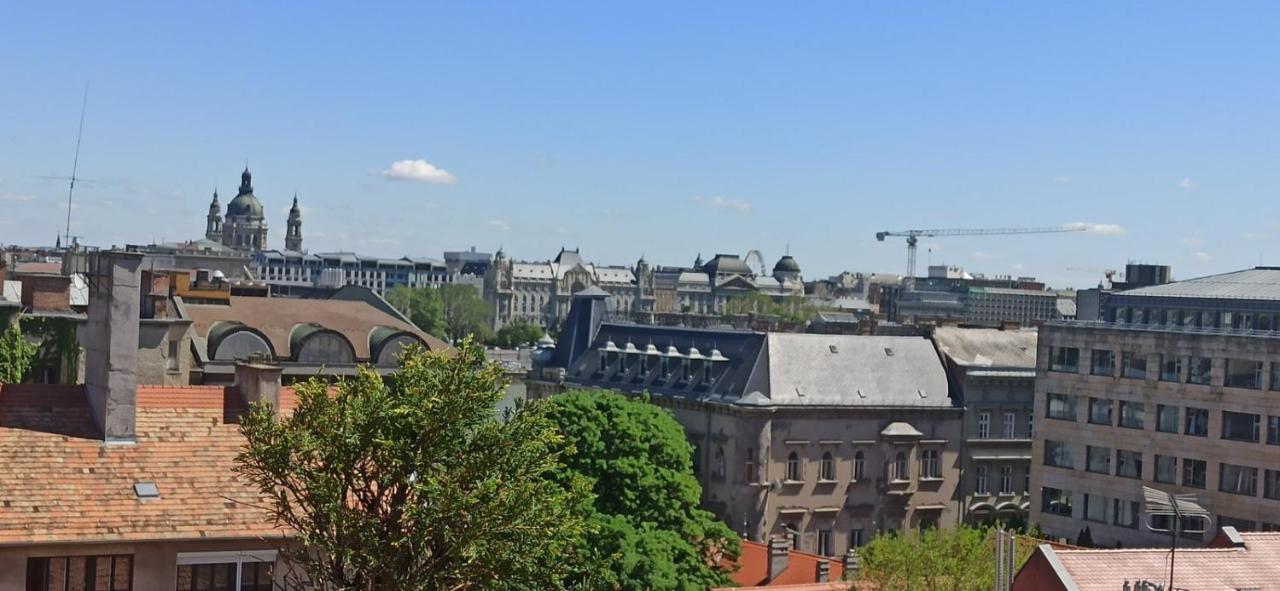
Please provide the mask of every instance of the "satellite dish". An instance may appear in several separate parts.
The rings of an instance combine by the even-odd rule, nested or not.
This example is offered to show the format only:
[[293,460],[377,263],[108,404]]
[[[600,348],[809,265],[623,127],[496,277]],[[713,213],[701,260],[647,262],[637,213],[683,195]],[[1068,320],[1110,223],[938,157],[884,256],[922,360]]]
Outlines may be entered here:
[[763,256],[757,249],[751,249],[745,255],[744,260],[747,265],[757,277],[762,277],[767,275]]

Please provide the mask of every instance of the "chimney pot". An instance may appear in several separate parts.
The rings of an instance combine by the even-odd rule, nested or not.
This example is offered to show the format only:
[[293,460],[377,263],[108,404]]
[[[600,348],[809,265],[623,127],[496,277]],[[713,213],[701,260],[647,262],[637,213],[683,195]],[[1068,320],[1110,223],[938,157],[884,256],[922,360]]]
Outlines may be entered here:
[[856,548],[850,548],[846,553],[843,559],[844,575],[846,579],[853,579],[860,567],[860,560]]
[[788,537],[778,536],[770,537],[769,543],[768,570],[768,580],[772,581],[779,577],[788,567],[789,553],[791,541]]
[[137,365],[141,300],[141,272],[142,254],[108,251],[95,254],[90,261],[87,276],[90,287],[87,328],[85,334],[85,390],[93,417],[106,443],[132,443],[135,437],[136,415]]
[[282,383],[281,379],[282,367],[269,363],[265,356],[259,355],[254,355],[245,361],[237,361],[235,368],[235,385],[247,404],[262,401],[270,403],[274,413],[279,414],[279,393]]
[[824,559],[819,561],[816,566],[815,582],[828,582],[830,578],[831,565],[829,561]]

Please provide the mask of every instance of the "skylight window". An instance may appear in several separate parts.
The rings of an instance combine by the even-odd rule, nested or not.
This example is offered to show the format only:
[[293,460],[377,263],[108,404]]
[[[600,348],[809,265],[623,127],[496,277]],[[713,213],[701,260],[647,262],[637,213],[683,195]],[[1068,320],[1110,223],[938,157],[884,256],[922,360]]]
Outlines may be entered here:
[[134,488],[135,494],[138,498],[143,500],[152,499],[156,499],[160,497],[160,493],[155,482],[134,482]]

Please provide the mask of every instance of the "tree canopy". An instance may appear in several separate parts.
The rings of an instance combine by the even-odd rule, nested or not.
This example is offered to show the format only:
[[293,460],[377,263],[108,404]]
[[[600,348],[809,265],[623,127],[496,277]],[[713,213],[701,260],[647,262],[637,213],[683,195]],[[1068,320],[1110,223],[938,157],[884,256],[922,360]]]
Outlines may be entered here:
[[427,287],[413,288],[402,286],[394,288],[387,293],[386,300],[404,314],[421,330],[456,343],[469,336],[478,342],[488,341],[492,336],[491,323],[492,311],[475,286],[466,284],[445,284],[438,287]]
[[774,317],[789,322],[807,322],[815,317],[820,309],[801,296],[787,296],[780,299],[776,299],[764,293],[758,292],[753,292],[746,295],[732,297],[725,303],[725,314],[730,316],[741,315],[748,315]]
[[238,470],[269,496],[278,521],[292,530],[298,546],[287,551],[292,564],[297,564],[312,588],[327,590],[394,590],[539,589],[564,588],[568,575],[582,576],[577,557],[585,531],[584,508],[591,501],[586,481],[564,474],[566,455],[574,452],[548,416],[546,403],[530,403],[498,419],[494,408],[505,392],[501,368],[485,361],[483,352],[467,338],[453,353],[428,353],[415,346],[402,355],[398,372],[385,378],[366,368],[331,387],[317,379],[296,386],[298,400],[295,412],[277,418],[268,404],[256,404],[240,425],[248,443],[238,458]]
[[0,336],[0,384],[15,383],[20,383],[27,377],[37,352],[37,347],[27,341],[22,332],[18,320],[9,321]]
[[539,327],[534,325],[523,319],[517,320],[499,329],[493,341],[495,345],[505,348],[512,348],[534,344],[544,335],[544,331]]
[[410,321],[420,329],[425,332],[441,338],[445,337],[445,331],[443,319],[443,306],[439,291],[433,288],[413,288],[405,286],[398,286],[387,292],[386,299],[392,306],[408,317]]
[[[920,589],[930,589],[942,591],[987,591],[994,585],[995,565],[995,546],[991,529],[960,526],[954,529],[943,530],[932,528],[921,531],[896,532],[877,536],[857,551],[862,565],[859,571],[860,579],[872,582],[882,591],[904,591]],[[1027,559],[1034,548],[1034,544],[1019,544],[1016,564],[1020,566]]]
[[699,508],[701,488],[693,472],[692,448],[676,420],[666,411],[654,405],[602,390],[580,390],[557,395],[550,400],[549,416],[576,452],[565,459],[567,469],[562,477],[567,484],[580,477],[588,483],[596,498],[590,509],[590,529],[583,542],[603,555],[607,587],[628,590],[692,590],[732,584],[727,571],[719,566],[719,556],[736,557],[741,549],[736,534],[709,512]]

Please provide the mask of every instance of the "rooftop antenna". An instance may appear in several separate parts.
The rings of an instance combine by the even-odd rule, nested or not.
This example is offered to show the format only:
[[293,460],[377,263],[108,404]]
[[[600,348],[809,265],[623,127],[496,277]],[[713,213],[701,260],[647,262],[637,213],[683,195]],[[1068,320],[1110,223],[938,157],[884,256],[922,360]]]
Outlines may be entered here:
[[72,172],[69,178],[68,204],[67,208],[66,223],[64,235],[67,239],[68,249],[71,244],[70,226],[73,194],[76,180],[77,180],[78,158],[80,150],[86,109],[89,86],[87,81],[82,100],[82,108],[78,131]]

